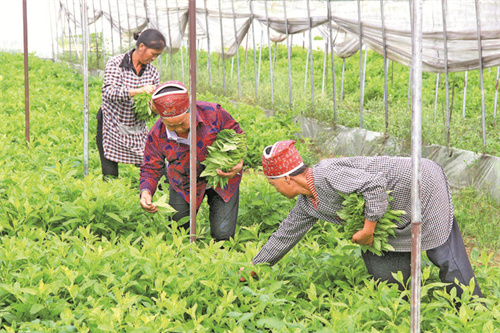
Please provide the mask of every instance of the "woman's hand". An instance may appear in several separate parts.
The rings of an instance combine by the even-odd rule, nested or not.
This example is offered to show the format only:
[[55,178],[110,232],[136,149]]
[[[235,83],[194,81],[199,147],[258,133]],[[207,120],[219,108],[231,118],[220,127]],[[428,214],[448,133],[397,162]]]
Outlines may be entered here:
[[146,211],[150,213],[154,213],[158,211],[158,210],[157,206],[152,204],[152,197],[149,191],[147,190],[143,190],[145,191],[141,192],[140,203],[141,207]]
[[352,238],[351,241],[356,244],[362,245],[366,245],[371,246],[373,242],[374,236],[373,236],[375,228],[377,222],[373,222],[366,219],[365,218],[365,223],[363,229],[355,233]]
[[243,158],[240,162],[233,167],[227,172],[223,172],[222,170],[218,169],[216,171],[219,176],[223,177],[232,178],[238,173],[242,170],[243,166]]
[[153,94],[156,88],[156,86],[154,85],[145,85],[145,86],[138,88],[130,89],[129,92],[130,97],[132,97],[138,94],[146,93],[151,94]]

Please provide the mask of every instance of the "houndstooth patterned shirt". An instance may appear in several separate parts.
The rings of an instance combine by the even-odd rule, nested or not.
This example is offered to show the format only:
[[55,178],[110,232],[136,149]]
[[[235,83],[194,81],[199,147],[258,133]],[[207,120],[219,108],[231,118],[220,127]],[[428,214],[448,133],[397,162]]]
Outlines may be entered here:
[[[403,215],[396,231],[396,237],[390,237],[389,242],[397,252],[411,252],[411,158],[381,156],[383,157],[360,157],[338,158],[323,160],[312,168],[314,184],[319,200],[316,210],[309,197],[300,194],[295,206],[255,257],[253,263],[269,263],[273,265],[289,252],[319,219],[336,224],[342,224],[336,213],[342,206],[343,199],[338,193],[361,193],[365,200],[365,217],[371,221],[378,221],[388,208],[387,190],[393,191],[389,194],[394,198],[391,202],[391,209],[404,210],[408,213]],[[454,214],[450,189],[447,178],[442,167],[429,159],[422,159],[421,200],[422,224],[421,232],[422,250],[428,250],[441,245],[448,239],[452,226]]]
[[102,102],[101,107],[103,119],[103,142],[104,154],[106,158],[112,161],[129,164],[141,164],[143,160],[143,152],[148,132],[145,121],[137,120],[133,111],[134,101],[129,94],[129,90],[133,88],[139,88],[149,84],[157,85],[159,82],[159,74],[156,68],[150,64],[145,65],[138,75],[133,67],[131,57],[133,50],[123,54],[119,55],[112,58],[107,62],[102,89]]

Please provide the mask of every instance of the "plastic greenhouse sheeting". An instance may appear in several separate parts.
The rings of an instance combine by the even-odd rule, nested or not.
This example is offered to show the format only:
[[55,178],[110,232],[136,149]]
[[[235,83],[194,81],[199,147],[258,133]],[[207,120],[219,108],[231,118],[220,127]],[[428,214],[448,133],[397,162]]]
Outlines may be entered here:
[[[335,44],[334,53],[343,58],[357,52],[360,32],[364,44],[382,55],[384,47],[382,25],[385,29],[387,58],[407,66],[411,66],[411,10],[409,1],[360,1],[358,10],[358,1],[257,1],[197,0],[197,33],[199,38],[210,37],[211,50],[227,57],[233,56],[247,34],[252,23],[259,22],[264,32],[269,27],[272,42],[284,40],[287,28],[289,34],[304,33],[310,27],[330,40],[330,28],[328,24],[332,25],[332,40]],[[478,0],[477,9],[475,0],[429,0],[423,2],[423,70],[430,72],[445,72],[445,36],[449,72],[480,69],[480,53],[478,39],[480,30],[481,51],[484,68],[500,66],[500,0]],[[188,0],[128,0],[102,1],[102,8],[96,8],[96,0],[87,0],[89,24],[97,24],[90,31],[101,28],[111,28],[128,42],[133,32],[142,30],[147,25],[161,30],[167,38],[167,48],[174,53],[179,50],[183,37],[187,36]],[[69,6],[67,0],[58,0],[60,26],[70,28],[70,21],[81,28],[79,6]],[[99,19],[107,22],[98,24]],[[384,21],[381,14],[383,8]],[[102,33],[109,36],[110,32]]]
[[[391,138],[381,133],[358,128],[350,128],[339,126],[335,128],[324,125],[313,119],[301,118],[298,122],[301,126],[302,131],[301,135],[314,139],[324,155],[340,157],[349,156],[374,156],[378,155],[399,156],[411,156],[400,154],[405,148]],[[451,148],[448,152],[447,147],[436,145],[422,146],[422,157],[430,159],[441,165],[448,177],[451,188],[459,189],[471,186],[491,195],[500,202],[500,158],[494,156]],[[406,147],[406,151],[410,150]]]

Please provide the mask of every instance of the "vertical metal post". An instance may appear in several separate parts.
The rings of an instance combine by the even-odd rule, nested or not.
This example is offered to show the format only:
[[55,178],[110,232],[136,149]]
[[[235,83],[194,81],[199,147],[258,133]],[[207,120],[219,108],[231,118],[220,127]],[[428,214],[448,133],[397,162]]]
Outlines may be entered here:
[[289,93],[289,102],[290,110],[294,109],[293,108],[292,88],[291,65],[291,57],[292,45],[290,45],[290,36],[288,30],[288,22],[286,8],[286,0],[283,0],[284,15],[285,23],[285,28],[287,47],[288,67],[288,71]]
[[273,105],[274,103],[274,83],[273,76],[274,78],[273,71],[273,66],[271,48],[270,30],[269,23],[269,17],[268,13],[267,2],[269,0],[265,0],[265,5],[266,23],[267,29],[269,58],[270,72],[271,93],[271,101]]
[[114,39],[113,34],[113,15],[111,13],[111,7],[110,0],[108,0],[108,7],[110,15],[110,28],[111,36],[112,52],[111,52],[113,57],[115,53]]
[[84,146],[83,148],[84,152],[84,177],[88,176],[89,170],[89,98],[88,75],[88,50],[87,46],[89,45],[88,38],[88,20],[87,5],[86,0],[82,0],[81,4],[82,46],[82,60],[83,82],[83,101],[84,109],[83,107],[84,128],[83,132],[84,138],[83,142]]
[[[257,70],[256,51],[255,34],[254,23],[253,4],[253,0],[250,0],[251,19],[252,29],[253,45],[254,65],[254,71],[255,91],[255,97],[257,100],[258,96],[258,79]],[[260,60],[259,63],[260,65]]]
[[357,0],[358,15],[359,29],[359,42],[360,64],[360,128],[364,127],[363,126],[363,114],[364,94],[364,82],[363,61],[363,51],[362,34],[362,30],[361,13],[360,0]]
[[207,67],[209,78],[209,85],[211,86],[212,83],[211,78],[211,60],[210,45],[210,41],[209,24],[208,17],[207,0],[204,0],[205,14],[206,31],[207,35]]
[[485,107],[484,86],[483,65],[482,44],[481,29],[481,25],[480,8],[478,0],[475,0],[477,29],[478,41],[479,64],[480,68],[480,76],[481,98],[481,103],[482,125],[483,153],[486,148],[486,139],[485,116]]
[[[96,56],[96,68],[99,69],[99,42],[97,28],[97,23],[98,22],[94,21],[94,27],[96,51],[95,50]],[[92,0],[92,4],[93,12],[94,18],[95,16],[95,5],[94,0]]]
[[189,39],[190,61],[190,112],[190,242],[192,243],[196,241],[196,221],[197,193],[196,187],[197,185],[197,146],[196,117],[197,113],[196,102],[196,26],[196,0],[189,0]]
[[412,76],[413,80],[412,89],[412,154],[411,158],[412,162],[411,203],[412,248],[411,255],[411,332],[416,333],[420,332],[420,313],[421,283],[421,225],[422,221],[421,214],[421,143],[422,121],[421,123],[422,103],[422,26],[423,0],[413,0],[413,13],[411,22],[414,27],[412,37]]
[[343,101],[344,97],[344,85],[345,69],[345,58],[342,58],[343,62],[342,65],[342,69],[341,86],[341,101]]
[[381,16],[382,34],[383,46],[384,68],[384,96],[385,118],[385,133],[388,133],[389,122],[388,107],[388,69],[387,50],[387,46],[385,26],[384,5],[384,1],[380,0]]
[[224,95],[226,94],[226,90],[225,71],[225,63],[224,44],[223,26],[222,19],[222,15],[221,0],[218,1],[219,7],[220,29],[221,37],[221,47],[222,59],[223,79],[223,89]]
[[494,106],[493,121],[493,125],[496,126],[496,121],[497,107],[498,97],[499,81],[500,67],[497,67],[497,72],[495,89]]
[[443,31],[444,53],[445,76],[446,98],[446,109],[447,121],[446,125],[447,131],[446,133],[447,151],[449,155],[450,143],[450,126],[451,118],[450,120],[449,91],[449,81],[448,58],[447,34],[447,0],[441,0],[442,4],[442,9]]
[[120,36],[120,53],[123,53],[122,33],[122,19],[120,16],[120,3],[116,0],[116,8],[118,16],[118,36]]
[[438,95],[439,89],[440,77],[440,73],[437,73],[436,78],[435,91],[435,95],[434,116],[434,120],[436,119],[437,113]]
[[28,38],[27,15],[27,7],[26,0],[23,0],[22,7],[23,5],[23,36],[24,58],[24,72],[25,94],[25,138],[27,145],[30,141],[30,131],[29,124],[30,126],[29,109],[29,63],[28,58],[29,54],[28,47]]
[[[157,59],[159,69],[160,83],[162,80],[162,71],[163,73],[162,66],[162,58],[160,55]],[[156,16],[156,20],[158,25],[157,27],[158,31],[160,29],[160,25],[158,13],[157,0],[154,0],[155,10]],[[127,7],[127,13],[128,11],[128,5]],[[130,25],[129,26],[130,28]]]
[[310,0],[307,0],[307,16],[308,20],[309,40],[309,45],[310,65],[310,69],[311,91],[311,111],[315,110],[314,109],[314,77],[313,56],[313,50],[312,45],[313,41],[312,34],[312,28],[310,10]]
[[331,0],[328,0],[328,9],[327,7],[328,15],[329,37],[330,53],[331,57],[332,71],[332,94],[334,113],[334,126],[336,126],[337,122],[337,116],[336,95],[336,81],[335,74],[334,55],[333,40],[333,36],[331,20]]
[[170,18],[169,11],[168,0],[166,0],[166,4],[167,22],[168,27],[169,45],[169,50],[171,75],[170,79],[172,80],[173,78],[173,54],[172,49],[173,45],[172,38],[170,23]]
[[239,53],[239,45],[237,31],[236,21],[236,17],[234,7],[234,0],[231,0],[232,5],[232,9],[234,28],[235,41],[236,55],[237,68],[238,84],[238,94],[240,100],[241,98],[241,87],[240,72]]
[[181,25],[179,11],[180,11],[179,8],[178,1],[176,0],[176,8],[178,23],[178,28],[180,40],[180,54],[181,60],[182,78],[183,82],[185,82],[184,66],[183,49],[182,45],[183,41],[182,36]]
[[463,104],[462,115],[463,119],[465,119],[465,115],[467,94],[467,85],[468,75],[468,71],[465,71],[464,84],[463,100]]
[[327,68],[328,50],[328,41],[325,41],[324,48],[324,55],[322,79],[322,94],[324,94],[325,86],[325,80],[327,80]]
[[[127,22],[127,29],[129,32],[130,34],[130,27],[131,29],[130,22],[130,18],[129,9],[128,0],[126,0],[125,3],[126,8]],[[129,51],[132,47],[131,46],[131,38],[128,38],[128,49]],[[161,75],[161,68],[160,70],[160,77]]]

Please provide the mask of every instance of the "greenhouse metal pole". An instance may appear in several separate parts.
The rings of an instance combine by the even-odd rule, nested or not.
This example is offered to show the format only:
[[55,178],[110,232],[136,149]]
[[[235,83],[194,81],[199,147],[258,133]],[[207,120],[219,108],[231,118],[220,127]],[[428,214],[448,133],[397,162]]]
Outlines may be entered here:
[[113,16],[111,13],[111,5],[110,0],[108,0],[108,6],[110,17],[110,32],[112,52],[111,51],[112,56],[114,56],[115,48],[114,44],[113,29]]
[[[179,13],[179,8],[178,1],[176,0],[176,8],[178,23],[179,32],[180,46],[179,44],[180,50],[181,63],[182,75],[182,81],[185,82],[184,60],[183,55],[183,46],[182,48],[183,40],[182,35],[180,18]],[[190,1],[192,0],[188,0]]]
[[[224,44],[223,26],[222,19],[222,15],[221,0],[218,1],[219,7],[219,19],[220,23],[221,43],[221,52],[222,56],[223,84],[223,91],[224,95],[226,94],[226,90],[225,71],[225,63]],[[219,60],[221,59],[219,56]]]
[[55,59],[54,41],[54,37],[53,26],[52,22],[53,22],[50,5],[50,3],[48,3],[48,10],[50,25],[51,44],[52,54],[52,58]]
[[53,2],[54,6],[53,5],[54,9],[55,19],[54,18],[55,23],[55,27],[56,45],[56,51],[55,58],[53,59],[57,60],[59,57],[60,52],[59,45],[59,40],[58,33],[59,29],[58,28],[57,11],[57,7],[55,3],[56,2]]
[[477,29],[478,41],[479,64],[480,68],[480,76],[481,98],[481,102],[482,124],[482,129],[483,149],[483,153],[486,148],[486,140],[485,117],[485,105],[484,88],[484,84],[482,52],[482,45],[481,28],[480,13],[480,9],[478,0],[475,0]]
[[[253,0],[251,0],[250,3],[251,18],[252,30],[253,44],[254,64],[254,71],[255,91],[255,96],[257,100],[258,94],[258,80],[257,69],[256,52],[255,33],[255,28],[254,30],[255,23],[253,9]],[[259,63],[260,65],[260,60]]]
[[288,29],[288,22],[286,8],[286,0],[283,0],[284,15],[285,23],[285,29],[287,45],[288,68],[288,72],[289,92],[289,102],[290,110],[294,109],[293,108],[292,88],[291,65],[291,48],[290,41],[290,37]]
[[361,13],[360,0],[357,0],[358,17],[359,27],[359,44],[360,62],[360,128],[363,128],[363,113],[364,93],[364,82],[363,61],[363,49],[362,36],[362,32]]
[[211,86],[212,83],[211,78],[211,68],[210,45],[210,41],[209,24],[208,17],[207,0],[204,0],[205,14],[206,31],[207,35],[207,55],[208,55],[207,67],[209,78],[209,85]]
[[325,41],[324,48],[324,59],[323,63],[322,82],[322,94],[324,94],[325,86],[325,81],[327,74],[327,68],[328,50],[328,41]]
[[446,109],[447,121],[446,125],[447,131],[446,135],[447,149],[448,155],[450,148],[450,123],[451,121],[449,99],[449,79],[448,56],[447,33],[447,0],[441,0],[442,4],[442,9],[443,31],[444,53],[445,77],[446,96],[445,94],[446,101]]
[[[97,28],[97,24],[95,20],[94,21],[95,44],[96,46],[96,65],[98,69],[99,67],[99,44]],[[92,0],[92,7],[94,18],[95,16],[95,5],[94,0]]]
[[172,38],[170,24],[170,18],[169,11],[168,0],[166,0],[166,4],[167,22],[168,27],[169,45],[170,64],[171,70],[171,81],[173,78],[173,60],[172,45],[173,47]]
[[307,0],[307,16],[308,20],[309,40],[309,45],[310,65],[310,69],[311,91],[311,111],[314,111],[314,76],[313,69],[314,71],[313,62],[312,36],[312,28],[310,10],[310,0]]
[[466,103],[467,93],[467,85],[468,75],[468,71],[465,71],[464,84],[463,100],[462,117],[464,120],[465,118]]
[[267,2],[269,0],[265,0],[265,5],[266,23],[268,40],[268,44],[270,72],[271,95],[271,101],[273,105],[274,103],[274,94],[273,65],[272,59],[271,44],[270,34],[269,19],[268,13]]
[[[130,32],[131,28],[130,21],[129,7],[128,0],[125,1],[125,2],[127,18],[127,30],[130,37]],[[128,41],[128,50],[130,50],[132,48],[131,43],[131,39],[129,36]],[[160,70],[160,77],[161,75],[161,68]],[[156,0],[155,3],[156,5]]]
[[[157,58],[159,70],[160,82],[162,82],[162,57],[160,56]],[[157,28],[159,31],[160,27],[160,23],[158,13],[157,0],[155,0],[154,3],[155,7],[155,11],[157,23]],[[128,11],[128,7],[127,5],[127,9]],[[130,26],[129,24],[129,28],[130,30]]]
[[342,68],[341,86],[341,101],[343,101],[344,95],[344,84],[345,68],[345,58],[341,58],[343,59]]
[[494,106],[493,121],[493,125],[496,126],[496,119],[497,107],[498,97],[499,81],[500,67],[497,67],[497,72],[495,89]]
[[24,58],[24,75],[25,97],[25,138],[27,145],[30,141],[30,131],[29,102],[29,64],[28,57],[29,53],[28,48],[28,38],[27,15],[27,5],[26,0],[23,0],[22,4],[23,12],[23,36]]
[[332,95],[334,111],[334,126],[336,126],[337,122],[337,115],[336,94],[336,83],[335,70],[334,57],[333,38],[333,34],[331,22],[331,0],[328,0],[328,4],[327,8],[328,14],[329,36],[330,53],[331,57],[332,71]]
[[416,333],[420,332],[421,270],[421,225],[422,221],[421,214],[421,165],[422,107],[422,17],[423,0],[413,0],[412,24],[414,27],[412,37],[412,70],[413,74],[412,95],[412,132],[411,130],[412,153],[411,157],[412,163],[411,204],[411,231],[412,235],[411,250],[411,332]]
[[122,21],[120,13],[120,3],[116,0],[116,10],[118,14],[118,36],[120,36],[120,53],[123,53],[122,33]]
[[437,113],[438,94],[439,88],[440,77],[440,73],[437,73],[436,77],[435,92],[435,98],[434,103],[435,101],[434,110],[434,120],[436,119]]
[[241,98],[241,87],[240,72],[239,53],[239,45],[237,32],[236,21],[236,16],[234,8],[234,0],[231,1],[232,5],[232,9],[234,28],[235,40],[236,58],[237,66],[238,86],[238,94],[240,100]]
[[189,0],[189,43],[190,65],[190,79],[189,83],[190,91],[190,167],[190,243],[196,242],[196,225],[197,189],[197,146],[196,117],[197,113],[196,102],[196,50],[196,0]]
[[384,97],[385,119],[385,133],[388,133],[389,122],[388,107],[388,72],[387,47],[387,43],[385,27],[384,5],[384,1],[380,0],[381,17],[382,31],[383,50],[384,64]]
[[88,40],[88,20],[87,5],[86,0],[82,0],[81,4],[82,34],[82,60],[83,82],[83,97],[84,107],[83,111],[84,121],[84,132],[83,130],[84,140],[83,142],[84,146],[84,177],[88,176],[89,170],[89,98],[88,75],[88,52],[87,45],[89,45]]

